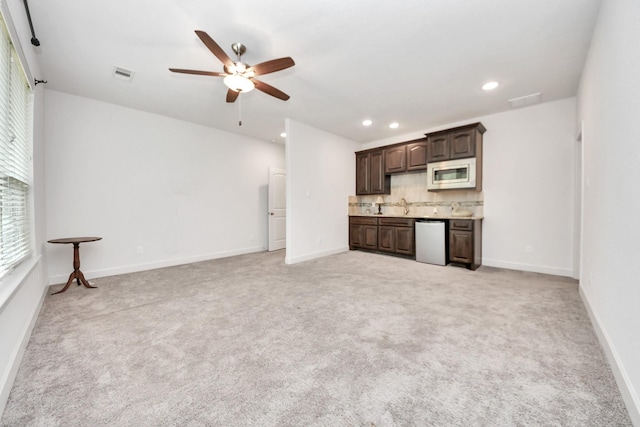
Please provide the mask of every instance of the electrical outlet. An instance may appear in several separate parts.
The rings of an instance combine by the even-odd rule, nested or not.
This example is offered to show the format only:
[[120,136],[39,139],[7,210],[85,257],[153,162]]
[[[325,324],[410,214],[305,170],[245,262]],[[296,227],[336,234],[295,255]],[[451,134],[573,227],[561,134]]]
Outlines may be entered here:
[[143,247],[142,246],[138,246],[136,249],[136,253],[139,254],[139,255],[144,253]]
[[529,244],[525,245],[525,253],[529,253],[530,254],[534,252],[533,246]]

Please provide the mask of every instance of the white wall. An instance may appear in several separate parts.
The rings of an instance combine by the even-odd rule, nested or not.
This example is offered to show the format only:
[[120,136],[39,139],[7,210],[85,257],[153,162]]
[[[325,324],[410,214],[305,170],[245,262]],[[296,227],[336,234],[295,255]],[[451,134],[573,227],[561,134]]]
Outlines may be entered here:
[[[81,245],[82,270],[88,278],[117,274],[263,250],[267,247],[268,237],[267,205],[268,166],[284,168],[284,145],[270,143],[124,107],[48,90],[46,94],[47,239],[74,236],[101,236],[102,241]],[[71,271],[72,249],[66,245],[48,245],[50,283],[64,283]]]
[[[33,158],[34,172],[32,190],[34,233],[34,256],[19,266],[0,282],[0,417],[3,411],[22,357],[46,291],[46,257],[42,255],[45,244],[45,182],[43,116],[43,102],[44,86],[39,84],[34,90],[34,124],[33,133],[34,145]],[[28,73],[35,77],[41,77],[35,48],[29,43],[31,38],[22,0],[3,0],[1,4],[3,17],[7,21],[14,45],[21,55]]]
[[640,209],[640,87],[640,51],[637,44],[640,39],[640,3],[636,0],[604,0],[602,5],[579,90],[579,120],[584,122],[583,141],[584,157],[583,258],[580,288],[584,299],[591,312],[594,325],[608,354],[635,425],[640,426],[640,264],[640,227],[637,222]]
[[[575,118],[575,97],[479,118],[487,128],[484,147],[484,182],[483,261],[485,265],[571,277],[573,273],[574,194]],[[527,252],[529,245],[533,252]]]
[[354,153],[359,146],[354,142],[287,118],[286,123],[287,187],[287,238],[286,263],[291,264],[348,250],[348,196],[355,194],[355,158]]
[[469,123],[482,122],[487,130],[483,139],[483,184],[484,206],[483,235],[483,265],[571,277],[573,273],[574,205],[575,112],[576,108],[575,97],[496,114],[479,117],[416,133],[402,135],[364,145],[360,149],[370,148],[423,137],[425,133]]

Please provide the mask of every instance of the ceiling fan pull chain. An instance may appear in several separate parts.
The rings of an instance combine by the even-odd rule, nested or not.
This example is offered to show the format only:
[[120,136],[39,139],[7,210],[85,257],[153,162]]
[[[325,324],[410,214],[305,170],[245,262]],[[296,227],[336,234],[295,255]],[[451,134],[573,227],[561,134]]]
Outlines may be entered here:
[[241,96],[239,96],[238,103],[238,125],[239,127],[242,126],[241,111]]

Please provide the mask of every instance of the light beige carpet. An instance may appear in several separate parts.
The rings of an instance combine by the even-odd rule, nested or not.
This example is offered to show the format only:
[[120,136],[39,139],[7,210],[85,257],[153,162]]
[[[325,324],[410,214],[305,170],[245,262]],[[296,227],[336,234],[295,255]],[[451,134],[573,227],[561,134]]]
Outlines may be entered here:
[[0,424],[6,426],[412,426],[628,426],[632,425],[577,291],[575,280],[482,267],[474,273],[463,268],[434,266],[394,257],[354,251],[286,267],[283,252],[254,254],[95,280],[98,290],[73,286],[65,293],[46,298]]

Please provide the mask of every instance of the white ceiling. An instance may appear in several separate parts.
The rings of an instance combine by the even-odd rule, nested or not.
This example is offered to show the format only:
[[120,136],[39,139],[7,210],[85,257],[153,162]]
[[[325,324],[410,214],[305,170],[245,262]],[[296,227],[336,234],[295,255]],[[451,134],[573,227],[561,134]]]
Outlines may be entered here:
[[[34,77],[47,80],[47,88],[156,113],[266,140],[279,140],[287,117],[359,142],[368,142],[509,109],[508,99],[541,92],[543,102],[575,96],[599,5],[601,0],[385,0],[247,0],[225,1],[197,0],[74,1],[62,0],[30,0],[29,5],[40,47],[24,47],[36,50],[44,74]],[[222,71],[222,65],[202,43],[193,30],[205,30],[232,58],[231,43],[242,42],[249,48],[243,58],[249,65],[289,55],[297,62],[293,68],[262,76],[261,80],[291,95],[291,100],[285,102],[255,90],[240,96],[241,105],[225,103],[226,89],[221,78],[170,73],[168,67]],[[124,82],[113,77],[114,66],[136,71],[132,82]],[[479,89],[488,80],[498,80],[502,85],[491,93]],[[396,131],[386,127],[392,120],[401,123]],[[375,122],[367,129],[360,124],[367,117]],[[243,125],[238,127],[240,107]]]

